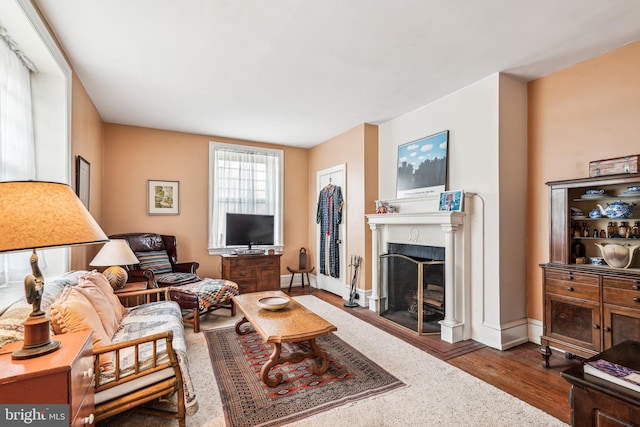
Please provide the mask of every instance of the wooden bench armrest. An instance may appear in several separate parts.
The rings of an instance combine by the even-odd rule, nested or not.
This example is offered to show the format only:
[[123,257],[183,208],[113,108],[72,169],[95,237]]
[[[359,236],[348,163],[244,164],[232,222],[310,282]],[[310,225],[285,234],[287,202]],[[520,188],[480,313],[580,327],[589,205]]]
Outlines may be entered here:
[[[152,289],[135,290],[124,292],[120,292],[115,294],[125,306],[132,306],[128,304],[132,299],[136,300],[134,305],[139,305],[164,299],[166,301],[170,301],[169,292],[169,288],[150,288]],[[155,299],[151,299],[154,295]]]
[[[173,337],[173,331],[168,331],[119,343],[97,348],[93,350],[94,359],[95,391],[96,393],[136,379],[170,367],[174,369],[180,384],[182,383],[182,377],[175,352],[172,345]],[[101,355],[109,352],[113,352],[113,365],[115,369],[115,379],[103,384],[100,383],[100,363]],[[122,378],[121,365],[121,350],[134,346],[135,357],[133,371]],[[151,364],[147,369],[140,366],[141,361],[138,356],[140,346],[151,342],[153,346],[153,351],[151,356]],[[159,362],[158,341],[166,340],[166,352],[169,360],[162,363]]]

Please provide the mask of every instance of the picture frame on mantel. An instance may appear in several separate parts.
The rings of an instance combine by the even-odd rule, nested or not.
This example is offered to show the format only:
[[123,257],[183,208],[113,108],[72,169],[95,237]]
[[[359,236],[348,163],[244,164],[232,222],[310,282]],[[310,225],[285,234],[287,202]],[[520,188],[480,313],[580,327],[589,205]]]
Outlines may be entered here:
[[456,191],[448,191],[440,193],[439,200],[439,211],[450,211],[461,212],[463,208],[464,197],[464,193],[461,189]]
[[179,215],[179,181],[148,180],[148,188],[147,192],[148,198],[148,215]]
[[397,181],[397,198],[414,197],[428,195],[435,195],[446,190],[448,174],[447,173],[449,136],[450,131],[447,130],[398,146]]
[[76,158],[76,193],[79,198],[86,208],[89,209],[90,205],[90,164],[87,160],[82,157],[78,155]]

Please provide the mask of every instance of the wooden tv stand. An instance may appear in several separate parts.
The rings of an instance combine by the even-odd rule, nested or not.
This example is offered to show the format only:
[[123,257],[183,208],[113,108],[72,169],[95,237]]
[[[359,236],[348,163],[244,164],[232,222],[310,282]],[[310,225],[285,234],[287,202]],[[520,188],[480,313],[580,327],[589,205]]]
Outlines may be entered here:
[[280,281],[280,259],[283,254],[277,254],[269,255],[265,254],[255,255],[238,255],[222,254],[222,278],[237,283],[241,294],[253,292],[273,290],[279,290],[281,286]]

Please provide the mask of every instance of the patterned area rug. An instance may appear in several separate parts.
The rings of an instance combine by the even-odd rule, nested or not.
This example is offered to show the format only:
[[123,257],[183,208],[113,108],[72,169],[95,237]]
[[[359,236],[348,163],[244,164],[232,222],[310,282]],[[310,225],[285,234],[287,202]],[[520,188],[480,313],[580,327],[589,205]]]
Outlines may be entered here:
[[[317,339],[319,346],[331,356],[329,370],[320,377],[311,371],[316,359],[308,359],[296,364],[287,363],[275,366],[270,372],[272,377],[279,372],[283,374],[283,381],[274,388],[269,388],[260,380],[259,371],[271,354],[273,345],[264,343],[256,332],[238,337],[233,327],[205,331],[211,361],[222,399],[227,425],[231,427],[254,426],[272,426],[295,421],[329,409],[406,386],[402,382],[384,370],[348,344],[333,334]],[[283,356],[288,351],[299,344],[282,345]]]

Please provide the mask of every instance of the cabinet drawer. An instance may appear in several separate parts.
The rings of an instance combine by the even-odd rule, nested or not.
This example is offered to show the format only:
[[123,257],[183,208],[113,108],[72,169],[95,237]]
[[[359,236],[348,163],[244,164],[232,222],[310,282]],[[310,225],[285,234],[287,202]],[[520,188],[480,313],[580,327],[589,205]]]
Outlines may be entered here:
[[597,286],[564,280],[547,279],[546,284],[546,293],[548,293],[570,297],[583,299],[596,302],[599,301],[599,287]]
[[603,276],[603,286],[631,290],[640,290],[640,279],[632,278],[615,277],[607,276]]
[[248,267],[271,266],[277,262],[273,257],[263,256],[256,257],[248,256],[242,256],[235,258],[231,258],[229,262],[232,267],[237,267],[241,268]]
[[634,290],[629,290],[613,288],[603,288],[603,302],[605,303],[612,304],[638,309],[640,310],[640,291]]
[[235,283],[237,283],[239,290],[240,294],[248,293],[257,291],[257,282],[254,280],[234,280]]
[[578,273],[571,271],[563,270],[545,269],[545,278],[566,281],[577,282],[596,286],[599,285],[599,275],[595,274],[582,273]]
[[257,270],[254,268],[249,268],[245,267],[245,268],[235,270],[230,273],[230,277],[233,277],[233,280],[236,281],[235,279],[242,280],[253,279],[257,278]]

